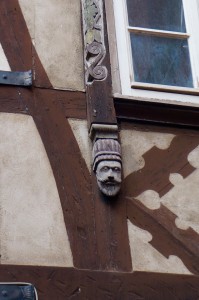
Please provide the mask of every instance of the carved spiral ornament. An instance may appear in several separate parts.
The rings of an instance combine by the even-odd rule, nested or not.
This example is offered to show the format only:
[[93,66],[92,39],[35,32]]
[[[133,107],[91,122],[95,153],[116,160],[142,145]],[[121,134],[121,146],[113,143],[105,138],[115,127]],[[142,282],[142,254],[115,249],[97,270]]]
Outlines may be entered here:
[[93,43],[87,46],[87,48],[88,52],[94,55],[102,55],[103,51],[102,46],[102,44],[95,42],[93,42]]
[[86,76],[86,83],[91,84],[95,80],[106,80],[108,72],[106,66],[102,65],[104,59],[106,55],[106,50],[104,40],[104,36],[103,13],[103,6],[102,0],[83,0],[84,6],[83,5],[84,10],[84,30],[85,50],[85,54]]
[[103,45],[99,43],[95,42],[93,42],[93,43],[87,46],[87,56],[91,57],[90,58],[89,60],[90,66],[88,66],[87,73],[87,77],[88,82],[90,81],[89,78],[91,77],[98,80],[102,80],[106,79],[107,75],[107,68],[104,66],[100,65],[100,62],[103,60],[105,52]]

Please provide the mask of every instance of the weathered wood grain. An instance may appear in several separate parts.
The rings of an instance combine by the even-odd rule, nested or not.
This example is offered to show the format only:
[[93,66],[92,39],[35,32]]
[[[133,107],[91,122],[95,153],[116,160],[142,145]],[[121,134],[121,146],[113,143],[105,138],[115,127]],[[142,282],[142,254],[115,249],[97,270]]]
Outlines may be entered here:
[[130,221],[135,225],[146,231],[150,232],[152,236],[152,241],[149,242],[155,249],[167,258],[171,255],[175,255],[180,258],[190,272],[194,274],[199,275],[199,255],[198,251],[199,239],[199,235],[191,228],[184,230],[178,228],[175,223],[176,215],[163,205],[159,209],[151,210],[146,207],[139,201],[135,199],[128,199],[127,214]]
[[129,122],[133,122],[149,124],[158,124],[164,126],[174,126],[186,128],[199,128],[199,107],[193,107],[182,105],[167,104],[161,103],[138,100],[132,100],[134,99],[129,100],[124,98],[114,98],[114,102],[116,113],[118,120],[125,120]]
[[37,82],[42,80],[45,84],[44,86],[48,88],[52,88],[50,81],[43,67],[36,51],[34,47],[25,21],[19,4],[17,0],[11,0],[7,1],[3,0],[0,3],[0,12],[1,16],[0,21],[0,41],[5,53],[12,71],[26,71],[31,69],[34,73],[36,67],[37,71],[36,78],[33,78],[33,85],[37,87]]
[[195,135],[194,137],[190,135],[186,134],[178,134],[172,141],[170,147],[164,150],[154,147],[144,154],[143,157],[145,161],[145,165],[141,172],[139,170],[127,176],[125,180],[124,188],[126,191],[126,195],[137,196],[146,190],[155,190],[161,197],[170,190],[173,186],[169,179],[169,175],[172,173],[179,173],[185,178],[194,171],[194,167],[190,165],[187,159],[189,152],[199,145],[199,136]]
[[166,300],[170,299],[175,300],[197,300],[199,296],[199,276],[194,276],[176,275],[138,272],[132,273],[104,272],[85,271],[66,268],[41,267],[11,266],[4,266],[0,265],[0,281],[17,281],[19,280],[33,283],[38,291],[39,300],[55,300],[77,299],[100,300],[104,299],[125,300]]
[[110,58],[108,39],[105,6],[104,0],[102,0],[103,10],[103,23],[104,31],[101,32],[104,34],[104,43],[106,50],[106,54],[102,62],[103,66],[107,67],[108,75],[105,80],[95,80],[90,84],[86,84],[87,101],[87,105],[88,125],[89,129],[93,122],[94,123],[117,124],[114,105],[112,93],[112,81],[111,77]]
[[57,101],[56,93],[49,93],[49,90],[43,89],[35,89],[34,100],[32,107],[32,114],[47,152],[54,174],[60,197],[66,225],[72,250],[75,266],[81,268],[97,268],[98,262],[96,258],[95,226],[94,213],[94,205],[91,199],[91,182],[90,175],[85,162],[81,154],[75,137],[62,109],[61,103]]
[[32,44],[25,21],[23,17],[17,0],[0,0],[0,41],[5,53],[11,67],[11,71],[26,71],[32,69]]
[[[98,268],[127,270],[127,261],[124,257],[123,253],[129,253],[129,249],[126,222],[125,203],[123,204],[122,215],[111,214],[111,218],[109,218],[110,209],[105,212],[106,228],[108,240],[105,240],[101,230],[104,225],[99,222],[96,231],[95,216],[104,212],[94,208],[94,199],[92,193],[91,178],[74,136],[67,120],[68,117],[77,118],[81,119],[86,118],[86,102],[84,93],[35,88],[35,81],[33,87],[29,89],[14,87],[0,87],[2,93],[0,97],[0,112],[26,113],[33,117],[42,139],[53,170],[61,201],[66,225],[71,245],[75,266],[81,268],[100,269]],[[21,70],[21,63],[26,70],[32,62],[32,54],[34,57],[34,64],[37,64],[37,76],[39,76],[39,81],[45,82],[45,86],[51,88],[51,84],[39,59],[33,45],[31,45],[31,39],[17,0],[9,1],[1,1],[2,12],[6,14],[10,13],[11,23],[7,17],[3,21],[4,35],[0,36],[1,42],[12,70]],[[101,245],[106,245],[109,252],[114,243],[114,250],[110,262],[108,262],[107,252],[101,253]],[[102,113],[107,112],[107,117],[110,110],[103,107]],[[28,43],[29,51],[22,47]],[[13,38],[17,39],[12,50]],[[117,222],[118,217],[120,220],[113,231],[113,227]],[[113,111],[113,103],[111,103],[111,114]],[[117,234],[118,227],[122,233]],[[21,39],[18,39],[18,34],[19,30]],[[6,31],[7,25],[10,30]],[[15,21],[18,25],[15,28]],[[124,242],[123,234],[125,237],[125,244]],[[124,252],[125,245],[127,248]],[[21,55],[24,57],[19,59]],[[104,265],[104,257],[106,262]]]
[[[8,86],[0,86],[0,112],[19,113],[30,114],[29,107],[31,107],[33,102],[33,96],[35,92],[35,89],[30,89],[18,87]],[[85,97],[86,97],[85,93],[77,92],[65,91],[61,91],[57,90],[47,89],[45,94],[47,98],[52,96],[56,102],[57,102],[66,118],[86,119],[86,101]]]
[[[197,131],[162,128],[153,126],[145,128],[141,125],[139,130],[148,130],[162,132],[173,133],[176,135],[167,149],[160,149],[154,147],[147,151],[143,156],[145,163],[143,168],[128,175],[124,181],[124,193],[128,201],[127,206],[127,215],[130,221],[136,226],[151,233],[152,237],[151,245],[158,251],[167,258],[171,255],[175,255],[180,258],[188,269],[195,274],[199,274],[199,257],[198,253],[199,237],[198,233],[191,228],[184,230],[178,228],[175,223],[177,216],[173,213],[165,206],[161,204],[159,209],[150,209],[135,198],[146,191],[151,190],[157,192],[160,198],[170,191],[174,185],[169,181],[170,174],[175,173],[181,174],[185,178],[196,170],[189,162],[188,157],[189,153],[199,145],[199,136]],[[190,201],[191,199],[191,190],[190,192]]]
[[35,89],[34,103],[32,109],[32,114],[43,141],[54,172],[62,204],[66,226],[71,244],[74,261],[75,266],[81,268],[117,270],[131,270],[131,264],[126,219],[126,203],[120,199],[120,202],[105,204],[102,198],[98,194],[98,198],[93,197],[91,178],[84,160],[82,157],[76,140],[62,110],[62,104],[56,101],[56,93],[51,93],[47,90],[41,89]]
[[132,271],[132,266],[131,257],[129,245],[128,233],[126,215],[126,199],[121,195],[117,196],[113,198],[108,198],[103,195],[99,190],[96,181],[96,177],[92,175],[92,186],[93,190],[92,193],[95,205],[96,238],[100,264],[99,268],[102,270],[123,271]]

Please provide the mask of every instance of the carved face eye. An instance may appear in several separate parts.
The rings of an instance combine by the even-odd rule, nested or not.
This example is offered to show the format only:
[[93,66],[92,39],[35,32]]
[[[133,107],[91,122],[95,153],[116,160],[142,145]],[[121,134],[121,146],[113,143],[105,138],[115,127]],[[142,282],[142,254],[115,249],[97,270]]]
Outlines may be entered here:
[[109,171],[109,167],[105,166],[104,166],[101,170],[105,172]]
[[121,171],[119,167],[115,167],[114,166],[113,171],[118,172],[120,172]]

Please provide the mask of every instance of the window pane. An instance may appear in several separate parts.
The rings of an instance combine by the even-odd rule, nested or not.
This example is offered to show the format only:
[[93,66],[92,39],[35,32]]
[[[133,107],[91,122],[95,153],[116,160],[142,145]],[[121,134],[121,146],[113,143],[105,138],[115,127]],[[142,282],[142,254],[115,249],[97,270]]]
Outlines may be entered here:
[[131,33],[131,40],[133,60],[134,75],[135,81],[140,82],[167,85],[187,87],[193,87],[193,83],[190,62],[188,44],[186,39],[179,39],[159,37],[150,36]]
[[182,32],[186,32],[182,0],[127,0],[127,5],[129,21],[129,25],[135,27],[141,27],[153,29]]

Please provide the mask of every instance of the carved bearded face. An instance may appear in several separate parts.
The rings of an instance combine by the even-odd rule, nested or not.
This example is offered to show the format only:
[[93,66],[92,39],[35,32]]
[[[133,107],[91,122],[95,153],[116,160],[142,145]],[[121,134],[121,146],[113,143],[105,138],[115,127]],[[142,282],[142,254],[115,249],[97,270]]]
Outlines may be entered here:
[[121,185],[121,163],[117,161],[110,161],[106,160],[108,161],[102,161],[98,163],[96,171],[96,175],[98,184],[99,187],[102,192],[103,193],[108,196],[114,196],[119,192]]

